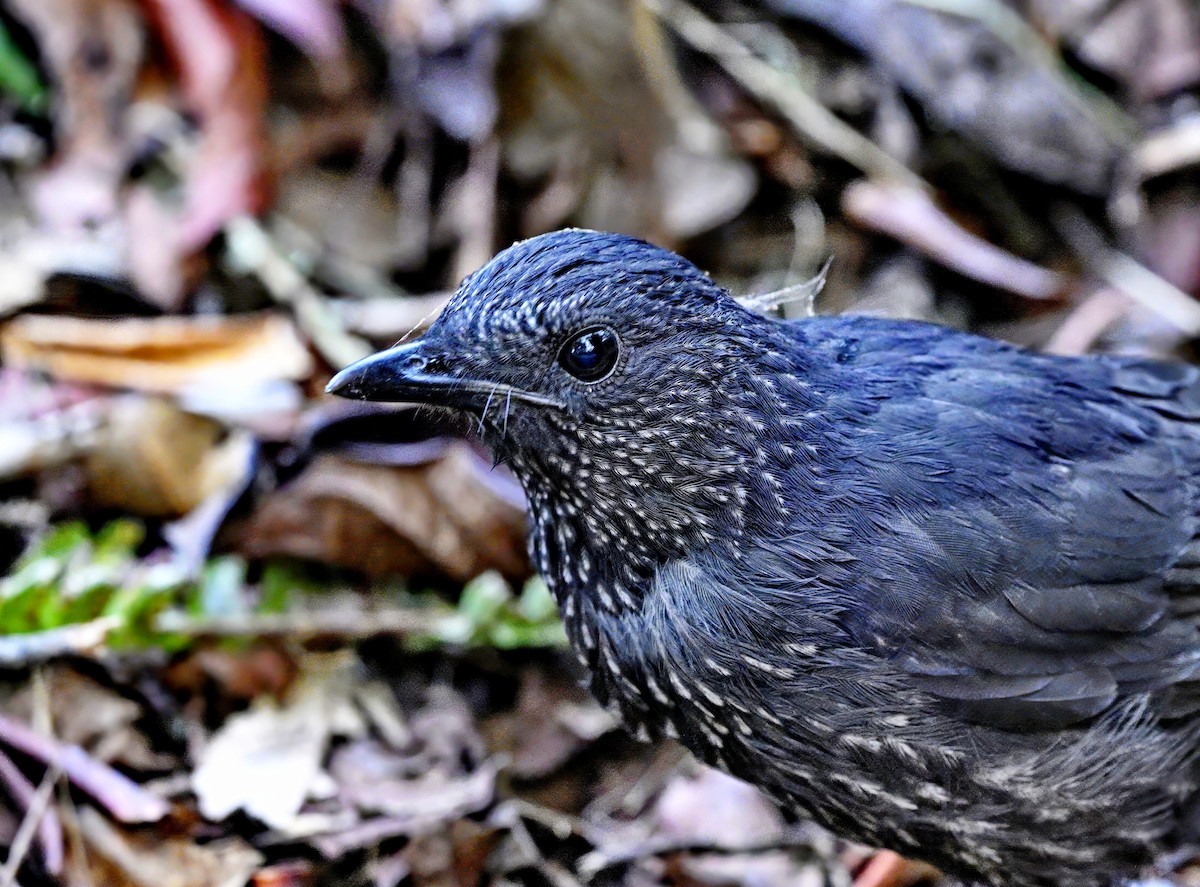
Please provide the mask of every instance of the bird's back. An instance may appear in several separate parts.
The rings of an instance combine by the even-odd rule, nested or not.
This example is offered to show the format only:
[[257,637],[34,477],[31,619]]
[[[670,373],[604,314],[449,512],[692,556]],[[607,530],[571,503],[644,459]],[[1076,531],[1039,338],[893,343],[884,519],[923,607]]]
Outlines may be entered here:
[[819,318],[780,328],[783,346],[766,350],[759,406],[764,421],[759,512],[779,518],[732,555],[718,546],[661,568],[640,614],[598,618],[612,645],[601,691],[627,700],[630,715],[664,723],[710,760],[767,786],[839,832],[922,855],[964,876],[1011,884],[1100,883],[1147,862],[1154,853],[1195,837],[1180,827],[1196,789],[1200,648],[1195,619],[1200,589],[1200,374],[1190,368],[1108,358],[1057,359],[924,325],[860,318]]

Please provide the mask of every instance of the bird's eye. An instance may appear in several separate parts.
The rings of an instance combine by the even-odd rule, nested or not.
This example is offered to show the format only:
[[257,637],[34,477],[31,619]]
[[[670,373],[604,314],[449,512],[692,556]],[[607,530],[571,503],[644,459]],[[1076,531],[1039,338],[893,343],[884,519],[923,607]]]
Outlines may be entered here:
[[585,382],[596,382],[608,376],[616,365],[620,351],[620,344],[617,335],[611,330],[602,327],[589,329],[576,334],[567,340],[560,349],[558,359],[561,366],[574,377]]

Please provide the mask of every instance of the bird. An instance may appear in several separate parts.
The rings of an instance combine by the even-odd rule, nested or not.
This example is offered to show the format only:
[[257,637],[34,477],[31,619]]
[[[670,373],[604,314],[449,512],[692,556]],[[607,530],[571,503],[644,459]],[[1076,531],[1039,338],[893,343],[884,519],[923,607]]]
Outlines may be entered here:
[[692,263],[668,250],[622,235],[570,228],[517,242],[468,277],[423,336],[370,356],[335,375],[326,390],[350,398],[417,403],[470,415],[496,458],[516,473],[529,503],[529,551],[552,594],[593,693],[640,736],[677,739],[700,759],[758,787],[789,815],[809,818],[842,837],[926,861],[967,882],[1006,887],[1117,884],[1194,845],[1200,823],[1200,369],[1130,356],[1054,356],[927,323],[851,315],[781,319],[746,308]]

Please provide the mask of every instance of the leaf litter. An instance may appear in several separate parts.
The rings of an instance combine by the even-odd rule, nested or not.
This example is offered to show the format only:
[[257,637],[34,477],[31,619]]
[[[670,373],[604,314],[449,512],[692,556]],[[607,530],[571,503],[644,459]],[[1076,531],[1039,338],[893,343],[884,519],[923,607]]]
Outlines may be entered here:
[[1016,5],[994,0],[354,0],[12,0],[0,13],[0,708],[0,879],[26,885],[619,884],[908,885],[937,875],[782,820],[754,789],[702,767],[671,746],[638,745],[583,689],[545,585],[529,574],[521,491],[457,422],[435,411],[333,404],[320,393],[334,371],[427,325],[460,279],[509,242],[566,224],[625,231],[685,252],[751,305],[788,316],[848,310],[937,321],[1061,353],[1108,352],[1191,359],[1199,316],[1200,16],[1187,0],[1038,0]]

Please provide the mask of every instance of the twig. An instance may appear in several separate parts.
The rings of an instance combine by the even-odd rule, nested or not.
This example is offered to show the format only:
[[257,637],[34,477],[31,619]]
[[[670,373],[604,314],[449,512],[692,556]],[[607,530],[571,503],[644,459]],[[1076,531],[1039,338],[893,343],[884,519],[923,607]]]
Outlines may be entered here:
[[939,208],[926,192],[897,185],[884,185],[863,181],[850,184],[843,196],[843,205],[846,215],[868,228],[890,235],[916,250],[973,279],[1029,299],[1044,300],[1059,297],[1069,284],[1067,278],[1012,254],[965,230]]
[[356,261],[338,250],[336,245],[322,242],[312,233],[295,221],[284,216],[277,215],[271,218],[269,224],[270,233],[286,254],[291,255],[301,271],[323,282],[353,300],[378,300],[403,301],[414,297],[401,287],[391,282],[376,269]]
[[27,725],[0,714],[0,742],[62,772],[72,783],[90,795],[116,818],[127,823],[155,822],[163,818],[171,809],[166,802],[146,792],[134,782],[105,764],[92,758],[80,746],[68,745],[39,734]]
[[195,618],[172,610],[161,614],[155,621],[155,630],[164,633],[185,635],[189,637],[237,638],[284,637],[295,639],[308,639],[320,637],[361,638],[389,635],[435,634],[445,623],[446,615],[404,609],[388,610],[348,610],[305,611],[275,614],[250,614],[235,616]]
[[[44,864],[49,872],[56,875],[61,872],[64,858],[63,847],[63,836],[61,823],[51,810],[46,810],[38,821],[38,838],[42,848]],[[27,812],[33,808],[37,798],[37,791],[16,766],[8,756],[0,751],[0,779],[4,784],[12,798]]]
[[[28,852],[34,838],[42,829],[42,823],[55,785],[62,772],[56,763],[48,769],[26,809],[24,817],[8,851],[8,855],[4,868],[0,870],[0,887],[11,887],[15,882],[16,874]],[[58,864],[61,869],[61,835],[59,835],[58,853],[59,857]],[[49,847],[45,847],[48,856],[50,851]]]
[[598,848],[583,856],[578,865],[580,876],[586,883],[590,883],[602,873],[612,868],[634,864],[649,858],[682,854],[749,855],[781,851],[792,853],[803,860],[820,863],[824,861],[812,846],[810,830],[792,829],[773,839],[754,843],[727,845],[706,841],[668,839],[654,839],[632,847],[610,850]]
[[1109,287],[1105,287],[1090,295],[1070,313],[1046,343],[1043,350],[1050,354],[1075,355],[1087,353],[1104,332],[1128,313],[1132,303],[1128,296]]
[[256,274],[275,301],[291,308],[298,324],[324,358],[334,367],[340,369],[370,354],[373,349],[368,342],[347,332],[326,298],[318,292],[275,245],[259,222],[247,216],[231,219],[226,226],[229,257],[236,268]]
[[641,0],[645,5],[694,49],[709,56],[754,97],[772,107],[812,146],[839,157],[874,178],[897,181],[916,189],[928,189],[928,185],[915,173],[835,115],[815,98],[790,74],[755,56],[750,49],[684,0]]
[[833,260],[831,256],[813,278],[786,286],[781,289],[767,293],[739,297],[738,301],[747,308],[762,313],[781,311],[789,305],[800,304],[802,316],[811,317],[815,314],[814,303],[816,298],[825,287]]
[[1068,244],[1091,272],[1141,305],[1155,312],[1176,327],[1190,339],[1200,335],[1200,305],[1188,295],[1136,260],[1108,245],[1100,231],[1076,208],[1069,206],[1060,206],[1054,215],[1055,224]]
[[1150,133],[1136,148],[1133,155],[1134,166],[1141,180],[1148,180],[1200,164],[1200,114],[1163,130]]
[[105,616],[92,621],[41,631],[0,637],[0,666],[7,667],[25,666],[62,656],[89,653],[103,646],[110,634],[122,624],[122,620],[115,616]]

